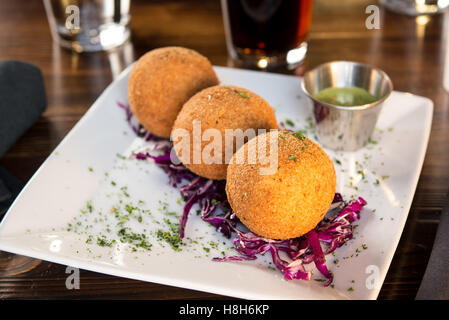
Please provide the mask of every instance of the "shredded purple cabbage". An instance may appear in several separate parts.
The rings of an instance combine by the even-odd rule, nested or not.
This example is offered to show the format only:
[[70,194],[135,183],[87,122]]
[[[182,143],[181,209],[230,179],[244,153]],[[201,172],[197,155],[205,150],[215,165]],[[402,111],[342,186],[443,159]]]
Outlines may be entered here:
[[129,106],[121,103],[117,102],[118,106],[125,111],[126,117],[126,119],[129,125],[133,131],[136,135],[143,138],[147,141],[150,141],[158,139],[158,138],[149,132],[140,124],[136,121]]
[[276,267],[283,273],[285,278],[290,280],[294,279],[311,280],[311,272],[305,269],[305,265],[313,262],[320,273],[325,277],[324,286],[329,286],[333,280],[333,275],[327,267],[325,256],[330,254],[353,238],[354,227],[352,223],[360,218],[360,212],[366,204],[365,200],[360,197],[347,203],[343,199],[342,194],[336,193],[330,209],[325,218],[312,230],[302,237],[286,240],[276,240],[260,237],[251,232],[240,231],[241,224],[228,203],[225,191],[225,182],[206,179],[198,176],[181,164],[173,164],[170,157],[172,146],[170,141],[158,138],[149,133],[140,125],[136,123],[128,106],[119,103],[120,107],[126,111],[126,119],[135,133],[146,140],[156,141],[152,149],[147,149],[134,153],[132,157],[139,160],[151,160],[167,174],[170,185],[179,189],[182,197],[186,201],[180,221],[179,237],[183,240],[185,233],[185,228],[190,211],[195,204],[199,205],[201,212],[201,218],[212,225],[227,238],[234,237],[233,242],[235,249],[239,255],[213,258],[214,261],[232,261],[255,260],[258,255],[269,252]]

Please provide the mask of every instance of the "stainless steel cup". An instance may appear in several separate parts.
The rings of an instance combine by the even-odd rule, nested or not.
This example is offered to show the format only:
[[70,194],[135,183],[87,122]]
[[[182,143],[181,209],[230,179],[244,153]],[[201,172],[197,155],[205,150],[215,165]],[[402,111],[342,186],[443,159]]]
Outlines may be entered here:
[[[393,89],[392,82],[386,73],[377,68],[364,64],[347,61],[336,61],[323,64],[308,72],[304,76],[302,83],[302,88],[305,93],[311,100],[313,104],[313,112],[315,120],[317,137],[322,145],[328,148],[336,150],[353,151],[357,150],[366,145],[370,138],[373,132],[384,101],[390,94]],[[320,91],[330,87],[358,87],[366,90],[378,99],[374,103],[351,107],[328,104],[315,99],[315,95]]]

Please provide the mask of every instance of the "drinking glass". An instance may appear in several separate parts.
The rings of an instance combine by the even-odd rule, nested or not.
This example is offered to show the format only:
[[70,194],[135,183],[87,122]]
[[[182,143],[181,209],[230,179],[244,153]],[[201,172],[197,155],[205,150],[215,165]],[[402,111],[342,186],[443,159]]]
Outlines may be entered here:
[[305,57],[307,50],[306,38],[309,30],[311,21],[313,0],[221,0],[226,39],[228,52],[232,59],[243,66],[259,68],[259,69],[276,68],[281,66],[291,68],[297,66]]
[[449,8],[449,1],[445,0],[380,0],[381,4],[387,8],[395,12],[413,16],[425,14],[434,14],[439,13]]
[[48,19],[53,39],[63,47],[79,52],[88,52],[106,50],[114,48],[121,45],[126,42],[130,35],[129,25],[130,17],[129,11],[130,5],[130,0],[44,0],[44,4]]

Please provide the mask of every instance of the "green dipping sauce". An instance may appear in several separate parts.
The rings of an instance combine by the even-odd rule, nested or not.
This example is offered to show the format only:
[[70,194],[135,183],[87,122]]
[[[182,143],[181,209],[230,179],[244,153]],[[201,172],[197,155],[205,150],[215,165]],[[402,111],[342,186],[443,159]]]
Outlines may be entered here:
[[378,100],[377,98],[372,95],[364,89],[356,87],[341,87],[339,88],[327,88],[322,90],[315,95],[316,99],[322,102],[334,105],[345,106],[358,106],[372,103]]

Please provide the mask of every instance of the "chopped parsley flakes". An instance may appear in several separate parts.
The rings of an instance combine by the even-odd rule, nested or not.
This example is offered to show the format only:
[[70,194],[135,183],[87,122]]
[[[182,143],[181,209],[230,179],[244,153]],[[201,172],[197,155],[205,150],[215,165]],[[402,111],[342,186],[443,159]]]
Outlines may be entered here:
[[293,132],[295,133],[291,134],[300,140],[303,141],[307,138],[302,131],[296,131],[298,132]]

